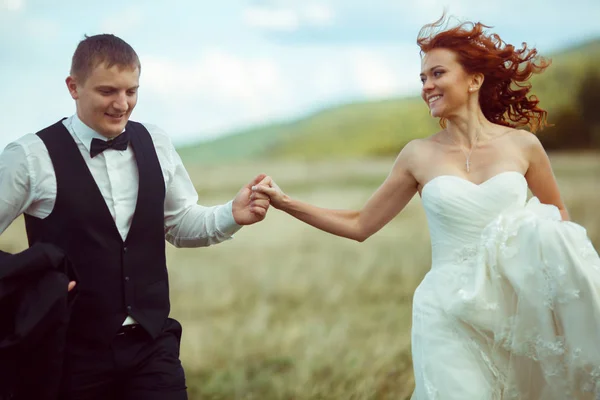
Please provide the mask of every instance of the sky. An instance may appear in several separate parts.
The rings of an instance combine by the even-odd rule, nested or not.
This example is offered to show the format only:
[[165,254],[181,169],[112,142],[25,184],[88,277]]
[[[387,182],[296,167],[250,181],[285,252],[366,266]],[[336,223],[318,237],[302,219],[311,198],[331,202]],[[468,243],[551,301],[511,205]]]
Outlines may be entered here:
[[180,145],[216,137],[239,129],[298,118],[333,105],[419,94],[420,59],[416,39],[420,27],[439,18],[444,10],[462,20],[481,21],[508,42],[517,45],[526,42],[545,54],[600,36],[600,0],[504,0],[500,1],[464,0],[172,0],[85,1],[77,0],[0,0],[0,148],[26,134],[35,132],[75,112],[75,107],[64,82],[69,73],[71,57],[78,43],[86,34],[113,33],[132,45],[140,57],[142,66],[138,104],[132,115],[133,120],[155,124],[167,131],[175,144]]

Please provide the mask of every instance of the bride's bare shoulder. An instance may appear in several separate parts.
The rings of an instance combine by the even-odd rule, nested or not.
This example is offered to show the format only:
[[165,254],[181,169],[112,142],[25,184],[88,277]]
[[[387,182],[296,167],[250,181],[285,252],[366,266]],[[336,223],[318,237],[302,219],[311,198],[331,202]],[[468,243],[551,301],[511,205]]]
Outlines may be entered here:
[[443,131],[441,131],[434,134],[424,138],[420,138],[414,139],[407,143],[407,144],[403,150],[410,154],[417,153],[421,157],[437,148],[441,142],[441,135]]
[[526,130],[520,129],[510,129],[507,135],[511,143],[520,151],[524,154],[529,155],[536,154],[545,153],[543,146],[538,136],[535,134]]
[[505,137],[512,142],[517,145],[522,146],[530,146],[535,144],[540,143],[539,138],[535,134],[523,129],[513,128],[508,128],[504,127],[502,131],[498,135],[500,138]]
[[415,139],[412,140],[407,143],[400,152],[396,161],[396,165],[409,172],[411,175],[416,176],[423,167],[425,162],[434,158],[435,152],[439,147],[439,137],[437,133],[428,137]]

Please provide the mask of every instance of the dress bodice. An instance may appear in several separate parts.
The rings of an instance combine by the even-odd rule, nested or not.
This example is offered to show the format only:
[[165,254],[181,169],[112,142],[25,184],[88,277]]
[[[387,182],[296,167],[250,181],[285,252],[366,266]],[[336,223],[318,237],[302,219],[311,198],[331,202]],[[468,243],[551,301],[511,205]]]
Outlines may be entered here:
[[458,176],[450,175],[441,175],[431,180],[422,188],[422,201],[427,217],[431,238],[433,267],[445,263],[460,262],[463,257],[478,244],[483,231],[488,224],[503,212],[515,207],[523,207],[527,199],[527,182],[521,173],[514,171],[506,171],[496,175],[480,184],[476,184]]

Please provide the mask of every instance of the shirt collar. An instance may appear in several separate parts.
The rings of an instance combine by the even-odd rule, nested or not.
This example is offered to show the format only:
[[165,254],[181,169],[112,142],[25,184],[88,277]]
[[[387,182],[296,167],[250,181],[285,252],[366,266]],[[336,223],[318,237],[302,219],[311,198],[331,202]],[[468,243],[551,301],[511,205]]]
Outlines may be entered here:
[[[82,121],[80,119],[76,113],[72,117],[72,127],[73,131],[78,138],[82,143],[88,151],[90,151],[92,139],[96,138],[105,141],[109,140],[106,137],[100,134],[88,126]],[[124,128],[123,132],[126,130]]]

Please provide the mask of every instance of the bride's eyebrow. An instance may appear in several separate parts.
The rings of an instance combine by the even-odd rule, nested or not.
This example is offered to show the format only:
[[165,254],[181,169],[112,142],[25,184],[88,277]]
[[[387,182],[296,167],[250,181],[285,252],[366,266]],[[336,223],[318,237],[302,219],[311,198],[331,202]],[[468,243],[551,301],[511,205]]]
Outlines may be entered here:
[[[436,68],[445,68],[441,65],[437,65],[432,67],[429,69],[429,72],[433,72]],[[424,71],[423,73],[422,71],[420,75],[421,77],[425,75]]]

